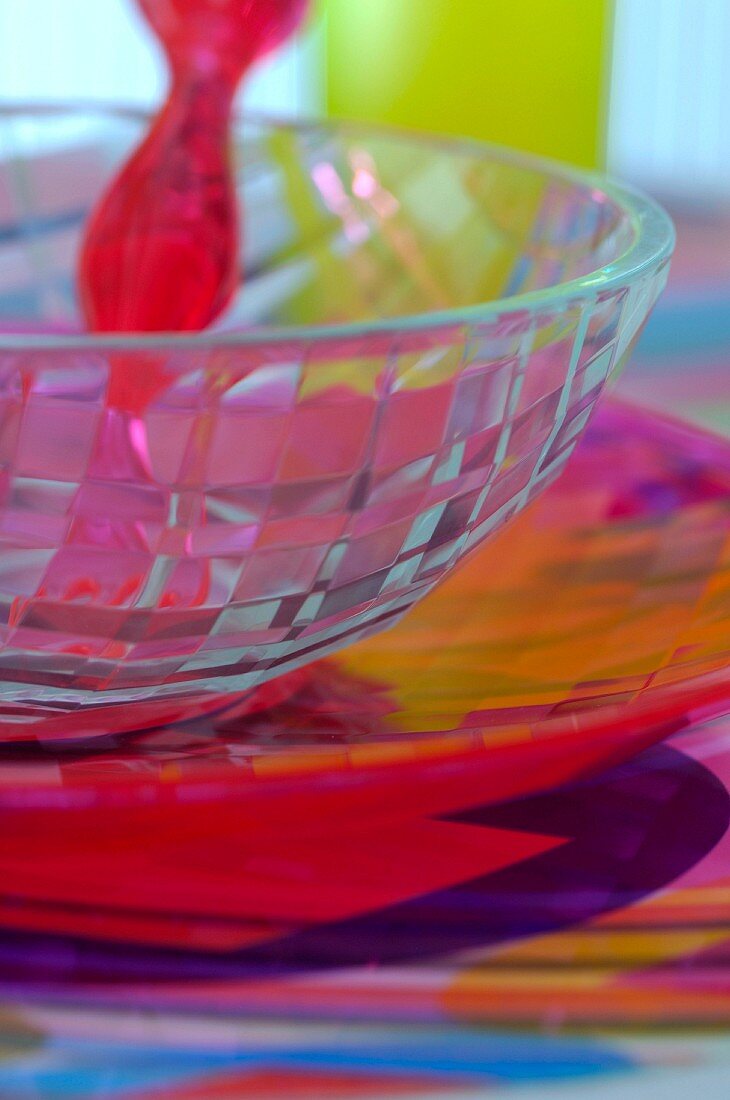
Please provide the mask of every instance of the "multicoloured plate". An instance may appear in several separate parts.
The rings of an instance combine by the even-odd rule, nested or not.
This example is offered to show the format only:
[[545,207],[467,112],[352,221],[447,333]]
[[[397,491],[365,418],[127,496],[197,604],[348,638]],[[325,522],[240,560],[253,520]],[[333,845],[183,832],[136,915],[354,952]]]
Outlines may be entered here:
[[194,814],[197,835],[226,824],[247,835],[315,833],[342,819],[388,820],[505,800],[571,780],[624,758],[692,721],[730,710],[730,443],[627,405],[609,401],[601,411],[562,479],[509,528],[393,630],[272,685],[268,709],[235,712],[86,747],[7,746],[0,750],[0,807],[32,811],[33,828],[46,835],[49,861],[55,847],[68,852],[68,831],[85,830],[92,811],[95,831],[131,827],[123,811],[134,806],[136,828],[180,830],[184,817],[205,803],[206,815]]
[[[718,1082],[726,1068],[730,724],[689,725],[730,709],[726,656],[729,628],[730,444],[626,406],[607,404],[559,484],[519,522],[390,634],[342,654],[285,686],[268,711],[156,731],[87,751],[4,750],[0,786],[5,828],[0,863],[0,1030],[7,1059],[0,1067],[0,1092],[165,1097],[424,1094],[430,1089],[468,1096],[526,1081],[564,1082],[618,1073],[621,1090],[635,1068],[660,1091],[669,1069]],[[674,731],[680,735],[610,769],[603,767]],[[589,772],[579,783],[545,792],[548,785]]]

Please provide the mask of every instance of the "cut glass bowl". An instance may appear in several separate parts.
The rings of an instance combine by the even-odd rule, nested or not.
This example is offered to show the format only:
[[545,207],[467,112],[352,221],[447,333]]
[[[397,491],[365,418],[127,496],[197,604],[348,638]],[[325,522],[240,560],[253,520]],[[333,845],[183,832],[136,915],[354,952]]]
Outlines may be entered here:
[[413,136],[342,123],[287,125],[251,120],[237,123],[233,150],[242,201],[244,286],[217,326],[201,334],[103,337],[84,334],[73,289],[75,257],[85,216],[145,127],[145,115],[115,108],[5,108],[0,117],[0,740],[82,738],[196,716],[249,692],[251,708],[271,696],[251,689],[393,623],[549,484],[564,467],[608,378],[622,366],[664,282],[674,236],[664,211],[640,194],[602,179],[482,144]]

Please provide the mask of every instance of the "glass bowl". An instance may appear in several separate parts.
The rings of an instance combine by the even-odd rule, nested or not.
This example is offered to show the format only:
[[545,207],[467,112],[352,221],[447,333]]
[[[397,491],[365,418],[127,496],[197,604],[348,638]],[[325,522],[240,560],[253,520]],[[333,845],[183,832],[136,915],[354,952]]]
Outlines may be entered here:
[[341,123],[282,124],[247,118],[235,126],[234,158],[242,205],[244,286],[215,327],[200,334],[94,336],[84,333],[75,298],[74,265],[84,217],[146,126],[145,114],[125,109],[33,106],[0,110],[0,740],[44,740],[114,733],[201,714],[247,692],[251,709],[266,705],[288,682],[254,691],[268,681],[393,623],[546,487],[562,471],[607,381],[623,364],[664,282],[673,243],[672,223],[652,200],[602,178],[478,143],[418,136]]

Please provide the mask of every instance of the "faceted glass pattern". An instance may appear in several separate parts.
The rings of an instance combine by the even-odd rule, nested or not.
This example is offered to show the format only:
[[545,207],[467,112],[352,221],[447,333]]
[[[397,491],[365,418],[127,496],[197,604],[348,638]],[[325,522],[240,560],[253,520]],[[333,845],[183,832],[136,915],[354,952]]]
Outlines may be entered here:
[[663,212],[639,197],[481,146],[401,137],[338,125],[242,128],[237,151],[245,226],[246,287],[215,331],[191,337],[93,338],[81,333],[73,295],[74,257],[85,212],[143,125],[133,114],[9,111],[0,117],[0,465],[0,737],[11,740],[90,736],[190,716],[395,622],[475,547],[505,524],[562,471],[608,378],[622,365],[664,281],[673,235]]

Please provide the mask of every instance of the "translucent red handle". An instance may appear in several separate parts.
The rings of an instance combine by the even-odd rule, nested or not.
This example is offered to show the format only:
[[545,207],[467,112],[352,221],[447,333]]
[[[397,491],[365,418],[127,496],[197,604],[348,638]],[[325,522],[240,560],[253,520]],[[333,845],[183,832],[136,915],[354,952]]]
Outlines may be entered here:
[[78,278],[80,299],[89,325],[95,331],[164,331],[201,329],[210,323],[227,305],[240,279],[238,208],[229,160],[228,130],[231,105],[238,82],[252,62],[282,41],[298,25],[308,0],[138,0],[146,17],[165,45],[172,74],[170,95],[142,144],[120,171],[90,219],[81,251]]

